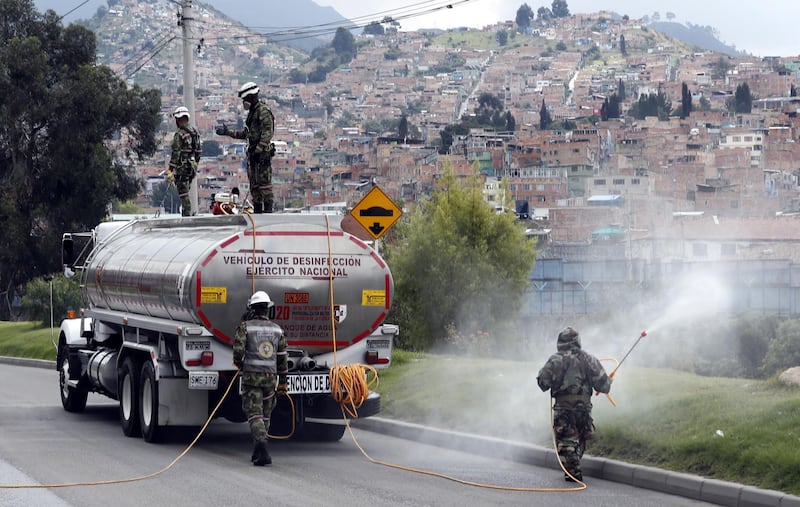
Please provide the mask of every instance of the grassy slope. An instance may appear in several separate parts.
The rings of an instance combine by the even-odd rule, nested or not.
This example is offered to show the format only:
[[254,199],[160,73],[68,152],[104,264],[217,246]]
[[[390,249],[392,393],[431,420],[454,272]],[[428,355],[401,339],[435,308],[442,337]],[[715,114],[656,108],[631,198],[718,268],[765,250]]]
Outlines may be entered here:
[[[594,416],[598,431],[587,452],[593,455],[729,480],[798,495],[800,491],[800,389],[785,387],[773,382],[700,377],[671,370],[631,368],[621,369],[613,387],[614,407],[603,397],[594,398]],[[392,368],[381,372],[377,390],[383,394],[383,416],[458,430],[550,446],[548,397],[537,388],[534,378],[540,366],[523,362],[461,358],[395,351]],[[0,355],[55,359],[50,330],[37,324],[0,322]]]

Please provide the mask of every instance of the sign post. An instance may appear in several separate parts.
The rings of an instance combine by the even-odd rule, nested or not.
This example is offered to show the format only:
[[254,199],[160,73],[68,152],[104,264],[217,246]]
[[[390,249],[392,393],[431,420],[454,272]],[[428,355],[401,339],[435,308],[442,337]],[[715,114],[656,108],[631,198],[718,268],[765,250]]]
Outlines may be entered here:
[[373,239],[377,240],[386,233],[391,226],[403,215],[402,211],[378,186],[374,186],[358,203],[351,211],[351,214],[356,221],[369,232]]

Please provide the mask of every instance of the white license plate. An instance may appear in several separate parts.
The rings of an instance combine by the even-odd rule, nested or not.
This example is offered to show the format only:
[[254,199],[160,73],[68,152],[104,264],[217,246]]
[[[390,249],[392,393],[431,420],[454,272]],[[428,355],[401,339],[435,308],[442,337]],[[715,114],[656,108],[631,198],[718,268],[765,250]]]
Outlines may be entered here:
[[210,390],[217,389],[218,385],[218,379],[219,375],[218,372],[189,372],[189,389],[201,389]]
[[290,375],[287,377],[288,391],[290,394],[311,393],[331,393],[330,380],[328,373],[321,373],[319,374],[297,375]]

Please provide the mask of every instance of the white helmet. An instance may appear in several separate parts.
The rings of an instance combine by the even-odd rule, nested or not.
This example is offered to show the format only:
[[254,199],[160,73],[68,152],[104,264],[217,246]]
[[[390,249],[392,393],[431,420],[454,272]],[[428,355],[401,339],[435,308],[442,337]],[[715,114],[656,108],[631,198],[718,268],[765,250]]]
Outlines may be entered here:
[[267,293],[263,291],[257,291],[249,298],[248,303],[248,307],[251,307],[257,304],[266,304],[267,308],[271,308],[274,304]]
[[176,119],[183,117],[190,118],[189,109],[184,106],[180,106],[174,110],[173,115]]
[[258,94],[260,91],[259,87],[253,82],[247,82],[240,87],[237,94],[239,98],[243,98],[253,94]]

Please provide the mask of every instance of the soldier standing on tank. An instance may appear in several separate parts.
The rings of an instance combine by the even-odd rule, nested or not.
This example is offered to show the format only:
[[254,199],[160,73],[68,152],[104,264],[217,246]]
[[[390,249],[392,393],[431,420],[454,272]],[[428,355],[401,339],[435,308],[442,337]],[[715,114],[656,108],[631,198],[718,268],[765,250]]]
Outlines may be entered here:
[[253,213],[272,213],[274,197],[273,191],[271,159],[275,151],[272,139],[274,132],[274,116],[267,104],[259,100],[259,88],[254,82],[248,82],[241,86],[237,94],[242,99],[244,109],[248,111],[244,130],[231,130],[224,124],[215,130],[217,135],[224,135],[234,138],[247,140],[247,172],[250,185],[250,192],[253,197]]
[[171,155],[168,170],[168,179],[175,184],[181,203],[181,216],[191,216],[197,212],[192,209],[191,201],[189,196],[191,185],[196,176],[198,164],[201,157],[202,149],[198,131],[189,124],[190,115],[187,107],[179,106],[173,113],[176,123],[177,130],[174,135],[171,147]]
[[254,443],[254,449],[251,460],[255,466],[263,466],[273,463],[267,448],[268,433],[271,413],[276,404],[278,394],[286,394],[287,390],[288,359],[286,342],[281,327],[270,320],[268,315],[273,303],[265,291],[257,291],[249,298],[247,311],[235,332],[233,351],[233,363],[242,371],[242,407],[249,424]]
[[553,408],[553,430],[555,435],[558,454],[566,470],[565,480],[569,482],[582,481],[581,461],[587,441],[591,438],[594,431],[594,424],[591,415],[592,408],[591,397],[594,391],[609,393],[612,382],[597,358],[581,349],[581,341],[578,332],[571,327],[567,327],[558,334],[557,353],[552,355],[538,373],[537,382],[542,391],[550,390],[551,396],[555,401]]

